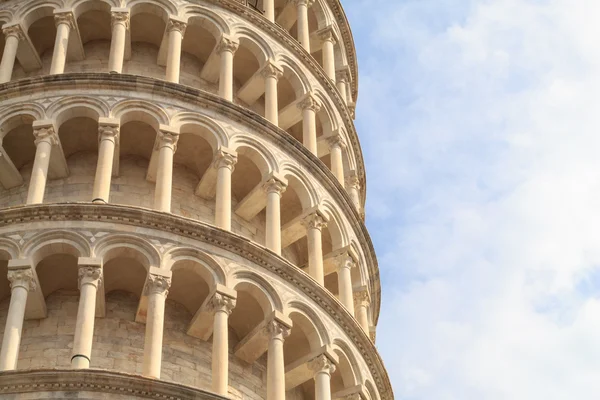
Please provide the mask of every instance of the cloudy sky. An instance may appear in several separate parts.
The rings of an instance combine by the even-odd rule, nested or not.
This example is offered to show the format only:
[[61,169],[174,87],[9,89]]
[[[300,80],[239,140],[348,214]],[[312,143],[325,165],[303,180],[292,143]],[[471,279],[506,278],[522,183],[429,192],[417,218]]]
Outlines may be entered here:
[[382,311],[378,331],[378,346],[387,365],[397,400],[510,400],[599,399],[600,387],[600,22],[600,0],[343,0],[356,39],[361,74],[357,125],[365,153],[368,178],[367,220],[378,253],[383,285]]

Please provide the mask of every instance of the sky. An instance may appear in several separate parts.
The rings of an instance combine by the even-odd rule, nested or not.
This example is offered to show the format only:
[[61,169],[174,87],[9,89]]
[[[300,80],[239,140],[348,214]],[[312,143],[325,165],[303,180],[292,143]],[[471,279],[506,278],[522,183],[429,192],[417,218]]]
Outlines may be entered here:
[[528,400],[599,399],[600,387],[600,86],[600,0],[342,0],[356,40],[359,63],[359,98],[356,123],[365,156],[367,172],[367,223],[378,254],[382,286],[382,305],[376,343],[387,367],[397,400]]

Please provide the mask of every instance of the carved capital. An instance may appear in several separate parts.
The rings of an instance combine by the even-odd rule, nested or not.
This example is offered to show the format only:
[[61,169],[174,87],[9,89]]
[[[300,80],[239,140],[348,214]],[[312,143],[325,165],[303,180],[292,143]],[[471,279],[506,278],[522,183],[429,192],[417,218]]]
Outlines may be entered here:
[[315,374],[320,373],[326,373],[330,375],[334,373],[336,369],[335,365],[325,354],[321,354],[308,362],[307,365],[308,369],[315,373]]
[[170,19],[167,26],[167,31],[169,32],[176,31],[180,32],[182,36],[186,33],[185,32],[187,25],[185,22],[178,20],[174,19]]
[[45,126],[47,127],[42,127],[34,129],[33,133],[35,138],[35,142],[36,146],[41,142],[47,142],[54,146],[59,143],[58,136],[55,131],[54,127],[50,126]]
[[237,162],[237,155],[231,152],[221,149],[216,152],[215,156],[214,167],[218,169],[221,168],[229,168],[233,172],[235,165]]
[[109,125],[100,125],[98,129],[98,135],[99,141],[108,140],[112,141],[116,143],[118,140],[120,131],[119,126]]
[[230,315],[236,305],[236,299],[223,294],[217,292],[212,297],[209,304],[209,308],[213,313],[218,312],[224,312]]
[[361,186],[360,185],[360,181],[358,177],[355,173],[353,173],[346,177],[345,182],[346,187],[347,189],[351,189],[360,190]]
[[301,6],[301,5],[309,7],[313,5],[315,1],[316,0],[288,0],[292,3],[297,6]]
[[318,36],[319,38],[322,42],[329,41],[334,45],[337,41],[335,34],[335,33],[332,27],[328,27],[322,30],[323,31],[318,32]]
[[120,24],[124,25],[126,29],[129,29],[130,19],[130,13],[127,11],[112,11],[111,14],[111,24],[113,28],[116,24]]
[[144,295],[150,295],[155,294],[167,296],[168,295],[168,291],[171,285],[171,278],[163,275],[149,273],[144,290]]
[[177,146],[177,143],[179,138],[179,134],[164,130],[160,130],[158,136],[158,140],[156,141],[157,149],[164,147],[168,147],[175,151]]
[[267,194],[274,193],[278,194],[280,196],[284,193],[288,185],[277,178],[273,177],[272,177],[266,181],[263,186],[264,189]]
[[333,135],[326,138],[327,142],[330,149],[332,149],[338,146],[341,150],[342,149],[346,147],[346,145],[341,135],[337,134],[338,135]]
[[31,292],[35,291],[37,289],[37,285],[34,277],[32,268],[23,268],[21,269],[15,269],[13,270],[9,269],[7,276],[11,288],[22,287]]
[[298,103],[298,107],[302,110],[311,110],[315,112],[315,113],[319,111],[321,108],[321,104],[317,98],[311,93],[310,93],[306,95],[306,96],[303,100]]
[[261,71],[261,76],[266,79],[269,78],[274,78],[277,80],[283,76],[283,71],[280,67],[273,63],[274,62],[269,61],[263,68]]
[[362,288],[355,289],[354,294],[354,302],[356,307],[362,306],[364,307],[368,307],[370,303],[370,296],[368,290],[364,287]]
[[337,264],[338,271],[342,269],[346,268],[350,270],[356,267],[357,265],[356,261],[350,255],[346,255],[339,260]]
[[318,212],[314,212],[306,216],[302,221],[304,226],[308,229],[316,229],[321,230],[327,226],[327,220],[322,214]]
[[342,82],[346,83],[350,82],[350,77],[351,77],[348,65],[336,71],[336,78],[338,82]]
[[265,329],[267,334],[271,340],[275,339],[284,340],[289,336],[291,332],[291,327],[287,326],[276,320],[272,320],[266,325]]
[[20,25],[16,24],[3,28],[2,31],[6,38],[13,36],[17,38],[20,41],[25,39],[25,36],[22,29]]
[[103,278],[102,270],[101,266],[79,266],[78,276],[79,280],[78,280],[80,290],[83,285],[88,284],[94,285],[96,288],[100,286]]
[[236,52],[239,46],[239,42],[230,37],[224,36],[222,36],[220,41],[218,45],[217,46],[217,53],[221,53],[224,51],[228,51],[232,53]]
[[62,12],[54,14],[55,26],[57,27],[62,24],[68,25],[71,30],[75,27],[75,19],[73,13],[70,11],[64,11],[66,12]]

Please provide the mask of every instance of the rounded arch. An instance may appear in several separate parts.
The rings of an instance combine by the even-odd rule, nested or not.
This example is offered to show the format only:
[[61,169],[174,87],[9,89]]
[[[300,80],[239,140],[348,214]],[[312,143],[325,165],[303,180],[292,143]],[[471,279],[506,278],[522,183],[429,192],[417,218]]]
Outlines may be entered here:
[[8,260],[18,258],[20,253],[18,245],[14,242],[8,239],[4,238],[0,238],[0,260]]
[[344,223],[344,220],[336,205],[326,198],[321,203],[322,208],[329,219],[327,226],[331,236],[332,242],[332,251],[348,245],[349,244],[349,240],[346,227]]
[[169,125],[169,118],[166,112],[161,108],[149,102],[134,100],[124,100],[114,105],[110,114],[114,117],[119,119],[122,126],[123,125],[128,122],[134,121],[147,123],[155,129],[158,130],[160,124]]
[[256,58],[261,68],[265,65],[266,61],[274,58],[274,52],[270,45],[259,34],[244,26],[236,25],[231,27],[232,36],[238,40],[241,46],[246,47]]
[[278,172],[278,165],[274,156],[270,150],[263,144],[255,139],[254,137],[239,134],[231,138],[230,147],[239,154],[244,155],[251,159],[260,171],[263,177],[268,175],[273,172]]
[[253,297],[257,300],[263,311],[264,315],[268,315],[271,311],[283,311],[283,304],[281,299],[274,287],[265,279],[261,276],[255,273],[248,271],[239,271],[234,273],[231,279],[232,287],[237,290],[241,287],[244,287],[247,292],[251,293]]
[[286,54],[279,54],[276,62],[283,70],[283,77],[289,82],[293,89],[297,98],[301,97],[310,91],[311,86],[308,78],[295,61]]
[[[338,129],[338,118],[335,117],[335,107],[331,103],[329,96],[324,93],[320,90],[315,90],[313,93],[320,103],[321,107],[317,114],[317,118],[321,125],[322,134],[325,136],[329,136]],[[346,141],[349,139],[345,135],[344,140]]]
[[330,340],[327,329],[321,319],[311,307],[303,303],[296,301],[292,301],[287,306],[287,316],[294,321],[294,327],[300,328],[306,336],[309,342],[311,351],[315,351],[319,349],[323,346],[330,343]]
[[303,210],[316,206],[318,202],[318,194],[314,186],[310,184],[310,181],[306,174],[296,164],[286,161],[281,164],[281,173],[288,181],[288,188],[292,188],[298,196],[302,206]]
[[191,262],[199,267],[194,266],[193,269],[210,285],[218,284],[227,285],[227,276],[221,265],[213,258],[209,255],[201,251],[191,248],[176,248],[166,253],[164,257],[165,261],[165,269],[172,270],[180,263]]
[[[194,112],[181,112],[173,117],[170,125],[179,130],[181,134],[189,133],[196,134],[204,138],[210,145],[214,153],[220,146],[229,147],[229,139],[226,130],[211,118]],[[202,134],[198,128],[203,128],[213,135],[208,135]]]
[[51,0],[47,1],[41,1],[25,3],[22,8],[17,11],[16,15],[21,17],[24,32],[27,32],[33,23],[44,17],[52,16],[55,10],[62,8],[62,2],[59,0]]
[[120,7],[119,0],[69,0],[64,7],[73,9],[73,12],[76,19],[83,14],[89,11],[103,11],[110,12],[110,7]]
[[367,390],[368,395],[369,393],[370,400],[380,400],[379,392],[378,391],[373,383],[370,379],[366,379],[364,384]]
[[330,9],[325,0],[316,0],[310,8],[315,16],[317,23],[317,29],[319,30],[324,28],[330,25],[335,22],[334,16],[333,18],[328,11]]
[[10,106],[0,112],[0,143],[4,136],[15,128],[21,125],[37,120],[44,119],[45,114],[43,108],[37,104],[33,103],[26,103]]
[[150,267],[160,267],[161,263],[161,256],[157,249],[148,242],[134,235],[117,234],[119,235],[108,235],[97,242],[93,249],[93,254],[97,257],[102,258],[104,264],[117,257],[125,257],[134,259],[144,266],[148,271]]
[[231,31],[227,21],[217,13],[205,7],[194,4],[187,4],[180,8],[179,12],[182,17],[188,21],[188,24],[193,24],[197,20],[201,21],[202,26],[214,36],[218,41],[222,34],[229,35]]
[[80,235],[71,231],[55,230],[50,232],[41,232],[31,238],[23,247],[22,253],[26,257],[30,257],[34,267],[43,259],[51,255],[58,254],[67,254],[76,257],[89,257],[92,253],[87,239]]
[[164,23],[168,22],[169,15],[178,15],[177,6],[170,1],[166,0],[133,0],[127,4],[130,9],[131,17],[137,14],[142,13],[147,13],[155,15],[163,19]]
[[349,388],[358,385],[362,382],[362,378],[360,374],[360,368],[356,357],[351,349],[346,342],[339,338],[333,340],[333,349],[337,354],[339,358],[338,368],[343,382],[344,388]]
[[0,24],[4,25],[12,21],[13,21],[13,14],[8,10],[4,10],[0,11]]
[[107,117],[109,114],[109,106],[101,100],[96,98],[86,97],[74,97],[66,100],[61,100],[51,104],[48,109],[47,114],[53,117],[56,122],[56,127],[58,130],[63,123],[73,118],[82,117],[86,117],[97,121],[101,117]]

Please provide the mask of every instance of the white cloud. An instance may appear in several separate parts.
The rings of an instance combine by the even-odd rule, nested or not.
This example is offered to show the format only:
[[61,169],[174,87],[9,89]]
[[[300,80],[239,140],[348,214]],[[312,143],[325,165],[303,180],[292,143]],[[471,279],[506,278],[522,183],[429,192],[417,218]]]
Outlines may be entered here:
[[478,1],[416,0],[411,1],[349,0],[344,3],[352,22],[361,58],[360,94],[357,124],[368,162],[369,202],[367,212],[384,279],[383,302],[377,341],[389,370],[397,399],[512,399],[597,399],[600,388],[600,45],[599,2],[594,0],[482,0]]

